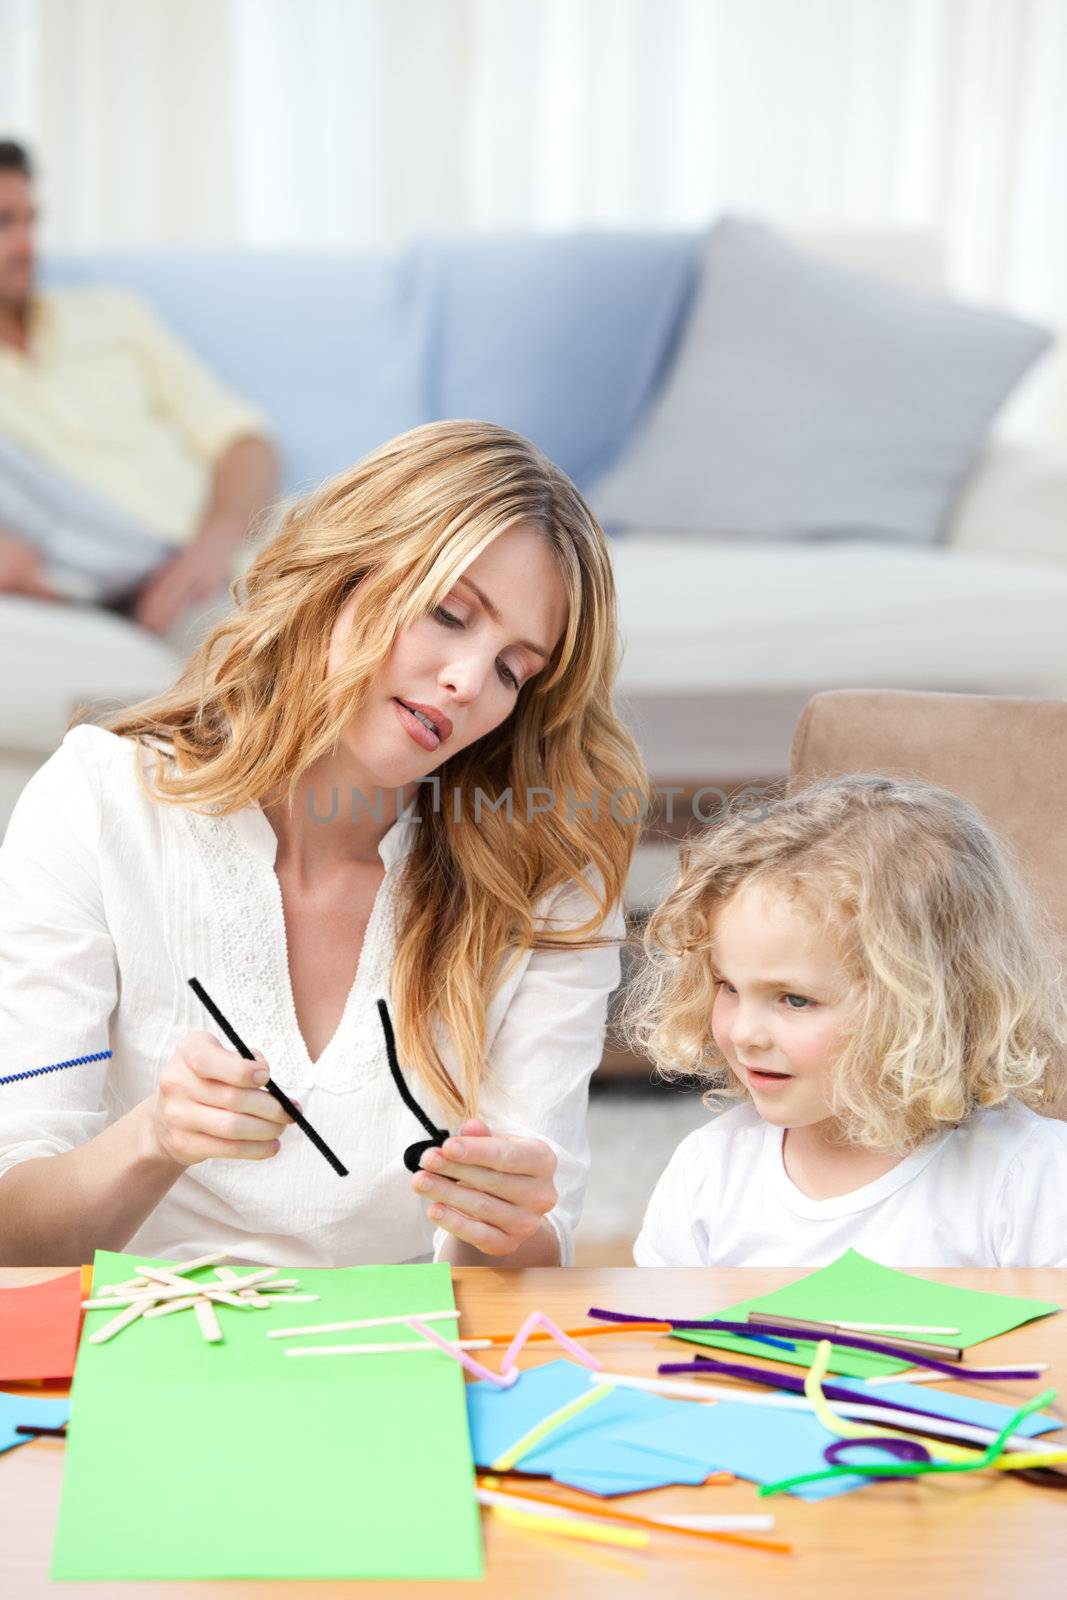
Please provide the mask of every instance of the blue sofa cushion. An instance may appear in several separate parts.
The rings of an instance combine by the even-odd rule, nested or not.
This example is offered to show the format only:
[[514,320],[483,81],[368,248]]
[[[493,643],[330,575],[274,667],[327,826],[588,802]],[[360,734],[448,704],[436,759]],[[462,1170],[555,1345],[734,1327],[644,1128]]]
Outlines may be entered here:
[[98,283],[134,290],[149,300],[166,321],[228,383],[270,415],[283,456],[285,489],[300,491],[349,466],[381,442],[426,420],[425,363],[427,302],[416,252],[408,250],[389,255],[331,256],[307,254],[145,252],[58,258],[50,262],[44,280],[50,285]]
[[436,340],[429,354],[428,392],[431,417],[475,417],[495,421],[531,438],[584,489],[619,455],[671,355],[699,272],[701,237],[689,234],[600,233],[555,235],[464,236],[425,241],[426,280],[435,305],[429,319]]

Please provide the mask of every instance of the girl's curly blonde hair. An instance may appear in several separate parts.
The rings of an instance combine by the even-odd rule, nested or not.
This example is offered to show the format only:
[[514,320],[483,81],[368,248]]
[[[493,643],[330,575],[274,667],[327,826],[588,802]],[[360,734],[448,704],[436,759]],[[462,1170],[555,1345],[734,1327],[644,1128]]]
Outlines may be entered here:
[[841,1139],[903,1155],[931,1135],[1013,1095],[1034,1108],[1049,1109],[1067,1088],[1067,1017],[1057,936],[1050,919],[1029,894],[1007,849],[968,801],[924,782],[858,774],[820,780],[770,803],[754,821],[749,806],[682,848],[678,880],[645,926],[643,965],[626,996],[620,1027],[631,1046],[648,1052],[663,1076],[694,1074],[711,1081],[708,1100],[748,1096],[711,1037],[710,1018],[715,983],[710,946],[717,912],[739,888],[756,883],[784,891],[835,940],[851,983],[849,1040],[834,1064],[830,1100]]

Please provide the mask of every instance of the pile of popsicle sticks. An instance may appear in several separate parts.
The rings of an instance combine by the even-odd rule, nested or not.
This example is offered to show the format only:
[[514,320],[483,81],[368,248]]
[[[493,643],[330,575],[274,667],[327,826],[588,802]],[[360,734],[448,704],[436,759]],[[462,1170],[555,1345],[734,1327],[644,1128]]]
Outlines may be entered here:
[[[243,1310],[269,1308],[283,1301],[287,1303],[316,1301],[319,1295],[291,1292],[299,1288],[299,1279],[279,1276],[279,1268],[270,1267],[241,1275],[221,1264],[225,1252],[203,1255],[180,1265],[180,1270],[146,1267],[135,1277],[120,1283],[101,1286],[91,1299],[82,1302],[82,1310],[124,1308],[119,1314],[88,1336],[91,1344],[105,1343],[140,1318],[150,1319],[192,1309],[204,1340],[215,1344],[224,1341],[215,1308],[220,1303]],[[193,1280],[190,1274],[213,1266],[216,1281]]]

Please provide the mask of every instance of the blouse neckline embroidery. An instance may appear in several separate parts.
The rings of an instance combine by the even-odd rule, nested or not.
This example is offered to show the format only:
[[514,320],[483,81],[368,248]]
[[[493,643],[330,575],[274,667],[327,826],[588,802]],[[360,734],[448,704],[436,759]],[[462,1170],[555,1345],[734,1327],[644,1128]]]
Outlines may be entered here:
[[182,809],[208,878],[222,971],[218,984],[219,1000],[240,1032],[249,1034],[271,1063],[272,1073],[288,1092],[321,1084],[342,1092],[382,1072],[383,1043],[375,1000],[389,995],[389,976],[396,938],[397,867],[413,845],[417,819],[400,816],[379,842],[379,854],[386,869],[367,923],[357,966],[336,1030],[313,1063],[299,1028],[290,972],[281,886],[274,868],[278,839],[259,805],[255,804],[223,817]]

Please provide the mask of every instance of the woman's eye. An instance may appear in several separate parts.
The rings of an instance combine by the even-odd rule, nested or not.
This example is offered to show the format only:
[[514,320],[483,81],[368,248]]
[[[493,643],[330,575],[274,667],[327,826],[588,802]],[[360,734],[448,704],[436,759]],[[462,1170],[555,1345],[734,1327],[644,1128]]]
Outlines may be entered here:
[[[783,997],[790,1009],[801,1009],[808,1008],[811,1003],[806,997],[793,994],[788,994]],[[795,1006],[790,1003],[794,1001],[800,1002]]]
[[[464,628],[464,621],[441,606],[436,606],[431,613],[435,619],[445,626],[455,628]],[[497,663],[498,674],[509,687],[517,691],[519,687],[518,678],[504,663]]]

